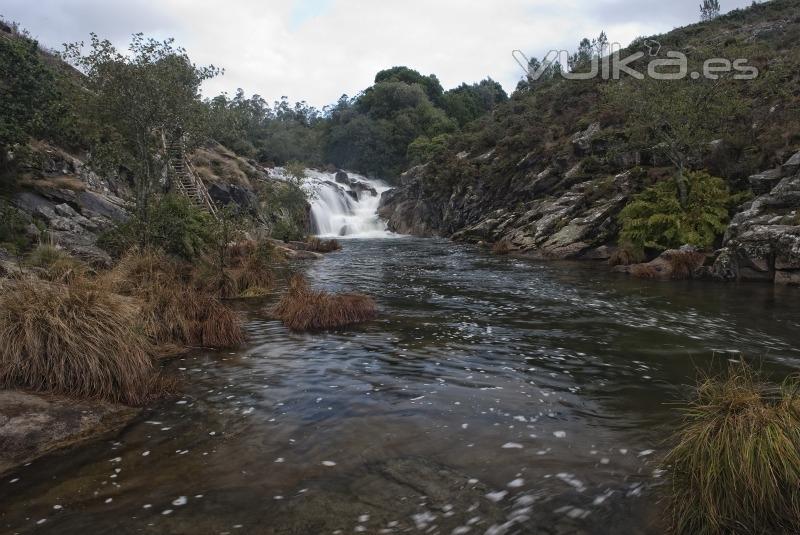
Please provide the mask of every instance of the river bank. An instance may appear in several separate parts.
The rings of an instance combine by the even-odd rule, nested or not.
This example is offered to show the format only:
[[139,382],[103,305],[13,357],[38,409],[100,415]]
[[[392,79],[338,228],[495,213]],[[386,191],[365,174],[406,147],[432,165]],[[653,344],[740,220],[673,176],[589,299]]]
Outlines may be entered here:
[[[491,196],[479,193],[487,186],[480,183],[457,190],[446,198],[437,198],[428,185],[430,180],[423,166],[404,173],[398,187],[383,194],[378,211],[393,231],[420,236],[442,236],[469,243],[503,244],[508,252],[536,259],[568,259],[618,262],[618,253],[625,248],[618,244],[619,214],[641,189],[641,178],[633,169],[613,177],[562,177],[554,170],[548,170],[519,193],[517,205],[495,206]],[[727,281],[763,281],[792,285],[800,282],[800,153],[796,153],[781,166],[752,176],[748,179],[757,196],[736,209],[716,249],[707,250],[686,276]],[[627,255],[624,260],[630,272],[640,262]],[[474,157],[473,161],[492,162],[492,152]],[[655,278],[671,278],[667,272],[657,276]],[[654,265],[665,264],[663,258]]]
[[526,533],[616,533],[621,525],[633,533],[661,533],[658,460],[668,447],[664,440],[680,418],[674,406],[691,391],[695,368],[741,355],[762,356],[764,369],[780,377],[800,366],[794,289],[757,284],[733,286],[692,281],[659,282],[635,280],[581,263],[541,262],[489,255],[472,246],[409,238],[382,240],[346,240],[344,248],[308,265],[307,277],[329,291],[359,290],[374,295],[382,314],[378,320],[352,329],[313,335],[288,333],[280,323],[263,317],[264,303],[241,303],[249,342],[239,350],[197,351],[175,360],[169,367],[186,380],[182,397],[151,406],[117,437],[35,462],[0,483],[0,497],[6,505],[0,520],[9,532],[70,534],[93,529],[178,534],[190,525],[204,534],[241,529],[251,533],[349,532],[361,525],[367,531],[439,528],[443,532],[471,525],[476,533],[509,523]]

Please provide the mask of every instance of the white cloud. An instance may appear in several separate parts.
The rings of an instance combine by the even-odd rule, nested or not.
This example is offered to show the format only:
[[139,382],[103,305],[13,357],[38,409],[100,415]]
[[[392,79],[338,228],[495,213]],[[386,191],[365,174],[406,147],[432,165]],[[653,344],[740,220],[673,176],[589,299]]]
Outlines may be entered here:
[[[285,94],[293,100],[305,99],[317,107],[333,102],[344,92],[352,95],[370,85],[377,70],[403,64],[427,74],[437,74],[445,88],[491,76],[511,91],[522,73],[510,54],[516,48],[540,56],[552,48],[574,48],[582,36],[595,36],[604,29],[612,41],[626,44],[636,36],[663,32],[698,19],[698,0],[657,1],[609,0],[478,0],[314,0],[274,1],[242,0],[152,0],[118,1],[89,0],[6,0],[0,13],[25,25],[46,44],[58,48],[61,42],[85,39],[92,30],[122,46],[130,34],[141,31],[159,37],[174,36],[196,62],[225,67],[226,75],[206,83],[205,92],[210,95],[240,87],[273,101]],[[749,0],[724,1],[726,9],[749,4]]]

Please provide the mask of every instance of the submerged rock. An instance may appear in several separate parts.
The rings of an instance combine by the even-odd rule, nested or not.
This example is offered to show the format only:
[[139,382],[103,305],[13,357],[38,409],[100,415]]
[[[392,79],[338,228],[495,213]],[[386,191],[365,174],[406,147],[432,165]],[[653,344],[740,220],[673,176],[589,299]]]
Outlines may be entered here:
[[61,397],[13,391],[0,391],[0,475],[17,467],[54,451],[84,443],[117,431],[123,427],[139,413],[139,409],[102,402],[78,401]]

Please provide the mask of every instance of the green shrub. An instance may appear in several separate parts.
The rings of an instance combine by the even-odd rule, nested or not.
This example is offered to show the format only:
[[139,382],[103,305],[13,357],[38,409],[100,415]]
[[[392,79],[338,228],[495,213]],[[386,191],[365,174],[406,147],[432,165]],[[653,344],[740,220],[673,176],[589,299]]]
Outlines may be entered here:
[[215,229],[218,223],[211,215],[192,204],[190,200],[182,196],[170,194],[163,197],[149,207],[146,217],[146,221],[136,218],[115,227],[101,235],[97,244],[116,257],[120,257],[133,246],[147,247],[152,246],[158,247],[168,253],[187,260],[195,260],[208,250],[216,233]]
[[690,534],[753,533],[800,533],[800,399],[798,395],[800,380],[796,377],[789,379],[779,388],[769,387],[745,363],[734,363],[722,376],[705,378],[699,386],[695,397],[686,411],[686,422],[676,435],[677,443],[665,459],[671,478],[670,506],[674,532]]
[[26,229],[29,222],[21,213],[4,201],[0,200],[0,246],[13,254],[18,254],[29,248],[31,244],[31,240],[27,234]]
[[285,169],[286,173],[299,184],[306,178],[305,165],[301,162],[297,161],[293,161],[286,164]]
[[729,215],[729,208],[733,199],[723,179],[711,176],[703,172],[687,173],[688,185],[688,194],[685,206],[681,205],[676,181],[672,180],[659,182],[639,194],[621,210],[619,218],[622,228],[620,235],[620,242],[628,243],[639,249],[647,247],[662,250],[679,247],[684,244],[689,244],[704,248],[712,245],[717,237],[725,230]]

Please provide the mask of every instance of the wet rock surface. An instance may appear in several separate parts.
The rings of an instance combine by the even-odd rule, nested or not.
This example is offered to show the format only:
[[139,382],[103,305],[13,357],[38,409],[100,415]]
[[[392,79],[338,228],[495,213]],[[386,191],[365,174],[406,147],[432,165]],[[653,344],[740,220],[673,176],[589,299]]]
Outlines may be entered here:
[[61,397],[36,394],[17,391],[0,391],[0,474],[6,473],[17,467],[49,453],[93,440],[121,429],[139,413],[138,409],[106,403],[78,401]]

